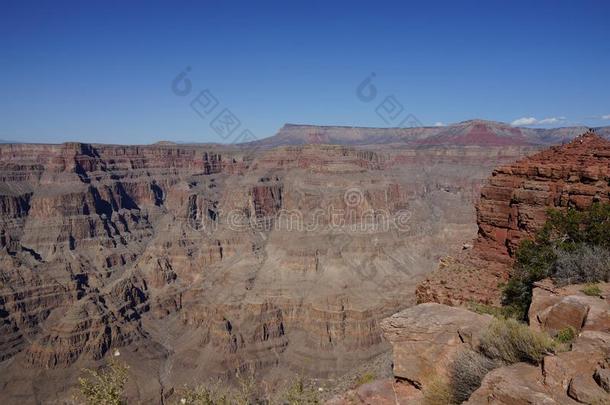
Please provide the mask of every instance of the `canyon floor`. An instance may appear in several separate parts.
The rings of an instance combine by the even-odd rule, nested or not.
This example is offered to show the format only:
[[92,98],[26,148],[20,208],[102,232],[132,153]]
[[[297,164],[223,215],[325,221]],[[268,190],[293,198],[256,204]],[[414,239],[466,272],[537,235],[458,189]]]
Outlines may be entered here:
[[330,127],[289,126],[267,140],[236,146],[163,144],[136,146],[72,143],[58,145],[0,144],[0,398],[10,403],[61,403],[71,398],[82,368],[97,366],[117,355],[131,367],[128,394],[132,402],[163,403],[178,386],[196,385],[211,378],[231,379],[236,370],[253,369],[259,378],[275,383],[294,373],[318,379],[336,378],[388,353],[391,346],[383,339],[379,321],[416,303],[416,286],[437,268],[440,258],[459,253],[477,234],[475,204],[492,169],[578,135],[580,129],[543,133],[523,131],[495,123],[474,121],[443,129],[416,129],[408,131]]

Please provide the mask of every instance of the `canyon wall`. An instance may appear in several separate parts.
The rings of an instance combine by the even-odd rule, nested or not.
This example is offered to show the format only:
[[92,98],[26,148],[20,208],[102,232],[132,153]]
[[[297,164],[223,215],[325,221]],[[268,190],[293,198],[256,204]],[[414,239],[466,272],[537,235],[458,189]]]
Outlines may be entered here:
[[568,207],[584,208],[595,202],[610,202],[610,142],[592,133],[587,133],[562,146],[555,146],[514,163],[497,168],[481,190],[481,197],[477,207],[478,234],[472,248],[455,257],[443,258],[438,269],[427,278],[417,289],[418,302],[436,302],[454,305],[475,301],[498,304],[501,297],[501,284],[506,282],[515,251],[522,240],[533,237],[535,232],[545,223],[548,208],[562,209]]
[[270,380],[291,371],[322,378],[338,375],[389,349],[381,336],[379,320],[415,303],[415,287],[436,265],[439,258],[457,250],[476,233],[474,205],[483,180],[498,162],[509,162],[536,150],[533,146],[391,148],[314,145],[251,150],[241,147],[174,145],[124,146],[71,143],[59,145],[0,145],[0,383],[3,399],[32,403],[60,401],[68,396],[82,367],[96,365],[116,353],[130,365],[129,397],[135,401],[158,401],[178,386],[199,383],[210,377],[230,378],[237,369],[252,368]]

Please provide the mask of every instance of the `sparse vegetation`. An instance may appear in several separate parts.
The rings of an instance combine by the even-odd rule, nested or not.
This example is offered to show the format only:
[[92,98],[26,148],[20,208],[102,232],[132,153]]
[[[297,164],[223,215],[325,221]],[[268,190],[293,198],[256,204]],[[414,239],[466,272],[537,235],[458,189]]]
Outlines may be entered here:
[[577,334],[576,330],[573,327],[569,326],[559,331],[555,337],[555,340],[560,343],[565,344],[571,343],[575,338]]
[[554,267],[553,278],[557,284],[562,285],[584,283],[595,283],[601,281],[608,281],[610,274],[610,250],[596,246],[580,245],[570,252],[560,251],[557,252],[557,259]]
[[78,379],[81,399],[84,403],[92,405],[120,405],[126,403],[123,396],[124,387],[127,381],[128,373],[128,366],[115,360],[111,360],[107,365],[99,370],[85,369],[84,371],[89,375],[86,377],[82,377]]
[[317,393],[312,387],[308,387],[303,379],[300,377],[293,381],[288,390],[284,398],[279,400],[281,404],[296,405],[315,405],[321,403]]
[[479,353],[468,349],[459,352],[449,368],[450,384],[450,389],[453,402],[460,403],[467,400],[474,391],[479,388],[484,377],[487,373],[500,365],[499,361],[494,361]]
[[425,385],[423,392],[423,405],[450,405],[455,403],[451,392],[451,388],[449,382],[439,377],[434,377],[429,383]]
[[358,387],[368,383],[374,381],[376,377],[374,373],[368,372],[364,372],[366,373],[361,374],[356,381],[356,387]]
[[470,302],[468,305],[468,309],[476,313],[483,314],[487,314],[493,316],[497,318],[518,318],[519,314],[513,307],[507,306],[496,306],[484,304],[476,302]]
[[186,388],[179,394],[180,398],[176,401],[176,405],[230,405],[231,403],[226,392],[218,388],[218,385],[214,385],[210,387],[201,386],[191,389]]
[[504,289],[504,304],[519,314],[519,318],[526,319],[534,283],[550,276],[559,285],[575,283],[610,281],[610,204],[595,203],[588,210],[578,211],[571,208],[565,211],[553,210],[548,211],[548,220],[533,240],[523,241],[516,253],[513,274]]
[[598,285],[593,283],[589,283],[581,290],[585,295],[592,296],[600,296],[602,293],[602,291]]
[[253,373],[237,373],[237,385],[232,387],[221,383],[220,381],[190,389],[186,387],[179,392],[175,401],[175,405],[248,405],[261,404],[296,405],[315,405],[321,402],[315,389],[306,383],[304,379],[298,376],[288,382],[279,390],[272,393],[260,391]]
[[491,359],[499,360],[509,364],[523,361],[535,364],[539,364],[543,357],[548,354],[554,352],[555,348],[555,343],[547,334],[530,329],[527,325],[520,322],[514,319],[496,319],[489,326],[482,336],[480,345],[482,353]]

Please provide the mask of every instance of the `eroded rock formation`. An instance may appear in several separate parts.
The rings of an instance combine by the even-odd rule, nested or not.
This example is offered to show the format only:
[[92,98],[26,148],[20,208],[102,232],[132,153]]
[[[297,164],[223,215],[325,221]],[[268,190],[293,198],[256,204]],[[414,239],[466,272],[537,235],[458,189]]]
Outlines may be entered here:
[[481,183],[493,166],[533,152],[537,147],[524,146],[496,147],[359,148],[325,145],[257,149],[161,144],[146,146],[119,146],[72,143],[60,145],[1,145],[0,150],[0,372],[1,397],[29,402],[61,401],[76,382],[75,374],[118,350],[131,367],[129,394],[134,401],[156,400],[177,385],[197,384],[209,377],[233,375],[234,370],[250,366],[262,375],[293,371],[317,377],[339,374],[389,349],[378,326],[381,319],[415,303],[414,287],[437,262],[475,234],[473,201],[478,197]]
[[427,278],[417,289],[418,303],[431,301],[455,305],[475,301],[498,304],[500,297],[500,285],[506,281],[515,250],[523,239],[532,237],[546,220],[546,213],[549,208],[586,207],[597,201],[610,202],[610,142],[592,133],[587,133],[562,146],[556,146],[508,165],[495,169],[487,183],[481,188],[481,197],[477,207],[478,236],[472,247],[457,257],[443,259],[436,271]]

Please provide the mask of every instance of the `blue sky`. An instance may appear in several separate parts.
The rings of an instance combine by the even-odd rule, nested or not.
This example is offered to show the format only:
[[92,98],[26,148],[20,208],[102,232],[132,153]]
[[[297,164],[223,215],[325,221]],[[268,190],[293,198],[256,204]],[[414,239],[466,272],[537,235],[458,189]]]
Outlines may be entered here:
[[[125,2],[1,1],[0,8],[0,139],[35,142],[61,142],[71,140],[112,143],[150,143],[160,140],[200,142],[230,142],[246,128],[257,138],[273,135],[285,122],[332,125],[391,126],[375,112],[379,104],[391,96],[426,126],[478,118],[545,126],[580,124],[610,126],[610,1],[588,1],[340,2],[238,2]],[[241,124],[231,136],[215,131],[211,122],[227,108]],[[217,107],[208,114],[197,114],[189,104],[207,88]],[[189,66],[190,93],[181,96],[172,91],[172,80]],[[373,72],[376,98],[368,102],[357,96],[357,87]]]

